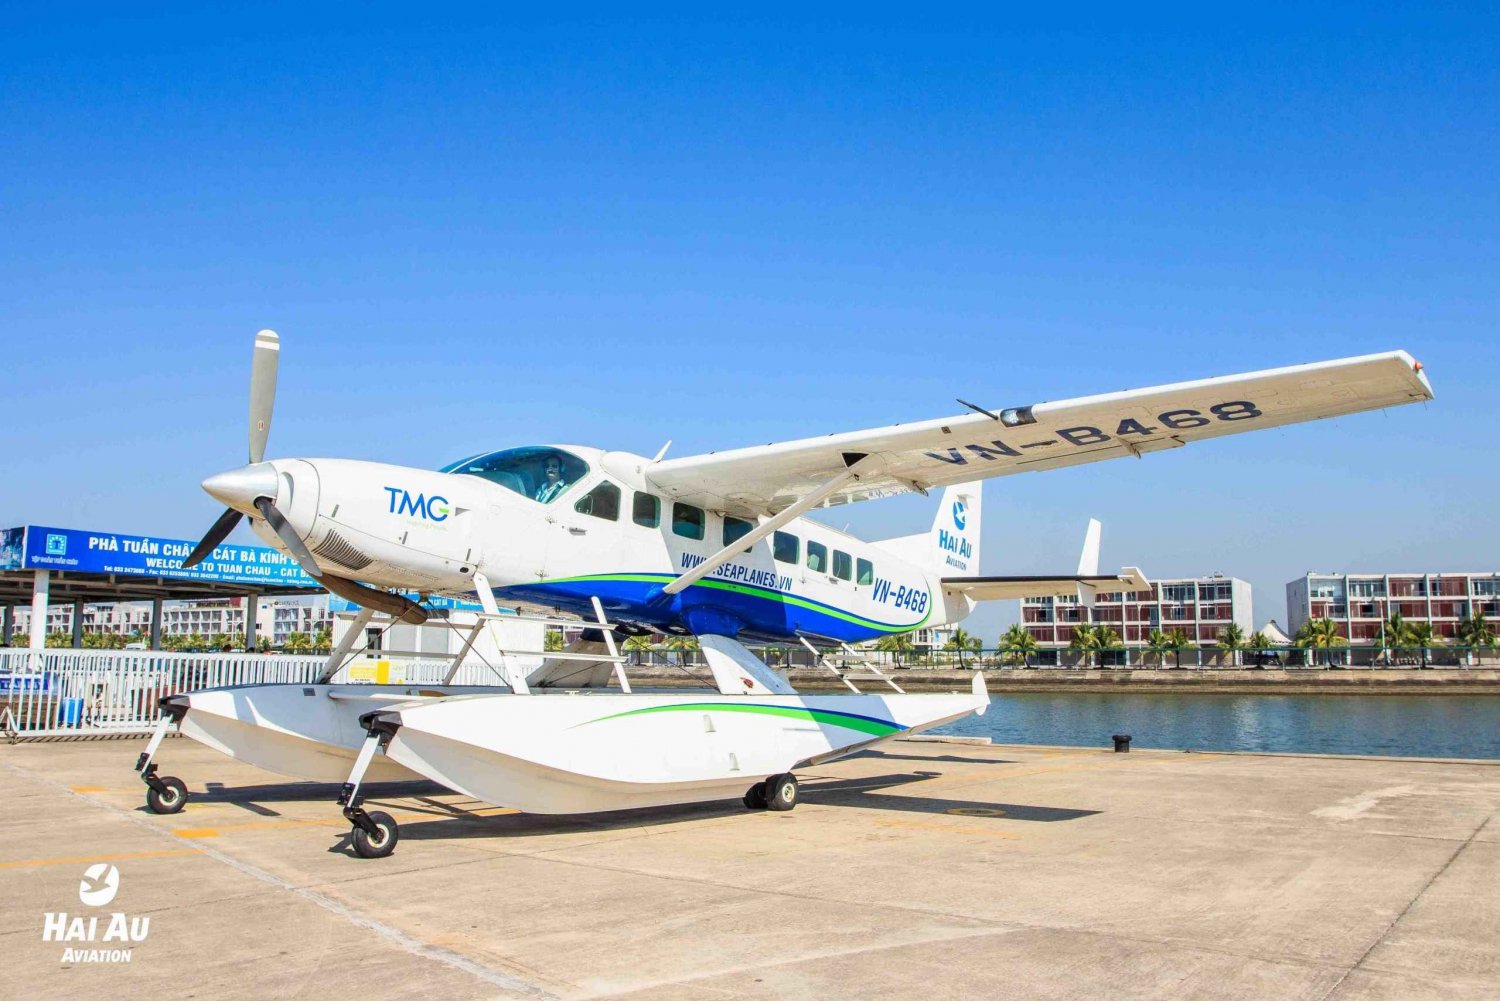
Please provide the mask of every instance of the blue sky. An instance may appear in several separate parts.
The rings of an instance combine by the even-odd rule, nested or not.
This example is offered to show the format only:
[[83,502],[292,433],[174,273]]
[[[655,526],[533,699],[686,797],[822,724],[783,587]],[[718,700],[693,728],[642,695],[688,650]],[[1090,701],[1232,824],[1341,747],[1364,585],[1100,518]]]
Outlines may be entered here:
[[[1283,583],[1306,570],[1493,569],[1500,564],[1495,444],[1500,21],[1482,8],[1257,12],[1229,20],[1199,11],[1067,11],[1067,22],[920,11],[714,21],[581,14],[567,21],[365,7],[324,13],[266,5],[236,13],[189,7],[130,17],[82,8],[44,19],[10,8],[0,43],[0,306],[9,364],[0,519],[196,537],[217,515],[197,481],[243,460],[249,343],[260,326],[280,330],[285,348],[271,455],[343,455],[427,466],[504,444],[567,440],[649,453],[674,438],[673,455],[955,413],[954,396],[999,407],[1403,346],[1428,365],[1436,403],[1228,439],[1149,458],[993,481],[986,487],[985,572],[1070,570],[1088,516],[1104,520],[1104,564],[1140,563],[1154,577],[1226,571],[1256,585],[1256,622],[1284,615]],[[834,511],[828,520],[874,538],[925,528],[934,502],[906,497]],[[1005,605],[975,619],[986,636],[1015,614]]]

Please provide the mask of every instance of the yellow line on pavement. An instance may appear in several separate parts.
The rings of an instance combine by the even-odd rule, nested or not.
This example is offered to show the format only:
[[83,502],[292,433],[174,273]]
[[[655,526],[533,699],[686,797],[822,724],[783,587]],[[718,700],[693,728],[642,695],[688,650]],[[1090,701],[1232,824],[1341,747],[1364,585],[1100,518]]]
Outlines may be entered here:
[[113,861],[199,854],[201,849],[191,848],[165,850],[72,857],[38,859],[11,861],[0,861],[0,869],[44,866],[51,865],[88,863],[104,861]]

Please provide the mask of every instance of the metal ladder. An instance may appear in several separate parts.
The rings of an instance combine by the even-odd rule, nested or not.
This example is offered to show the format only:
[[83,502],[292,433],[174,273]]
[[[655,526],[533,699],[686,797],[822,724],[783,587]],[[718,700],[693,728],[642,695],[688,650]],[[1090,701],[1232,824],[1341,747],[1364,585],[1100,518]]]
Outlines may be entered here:
[[882,671],[860,651],[856,650],[846,642],[840,642],[837,647],[843,654],[836,662],[833,652],[822,652],[810,642],[807,636],[799,634],[798,639],[814,656],[816,665],[824,668],[834,674],[848,689],[857,694],[863,694],[862,690],[847,677],[847,672],[851,664],[868,672],[888,685],[898,693],[905,694],[904,690],[890,677]]

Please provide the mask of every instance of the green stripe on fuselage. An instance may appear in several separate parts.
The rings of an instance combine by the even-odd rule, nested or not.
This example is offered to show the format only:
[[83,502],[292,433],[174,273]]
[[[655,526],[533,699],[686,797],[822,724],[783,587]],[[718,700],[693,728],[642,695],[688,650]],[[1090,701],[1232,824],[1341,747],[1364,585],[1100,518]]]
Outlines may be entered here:
[[[932,615],[933,603],[929,600],[928,610],[920,621],[911,625],[894,625],[882,623],[847,612],[828,605],[793,595],[756,586],[702,578],[688,588],[703,587],[727,591],[752,597],[781,602],[840,619],[865,628],[883,632],[896,633],[920,629]],[[677,578],[669,574],[600,574],[547,579],[536,582],[540,585],[570,583],[617,581],[666,584]]]

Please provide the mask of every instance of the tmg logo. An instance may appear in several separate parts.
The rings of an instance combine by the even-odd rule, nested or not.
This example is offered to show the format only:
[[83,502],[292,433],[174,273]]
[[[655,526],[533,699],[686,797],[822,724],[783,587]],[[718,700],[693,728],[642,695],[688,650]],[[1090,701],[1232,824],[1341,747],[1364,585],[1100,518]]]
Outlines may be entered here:
[[400,515],[412,515],[435,522],[442,522],[450,516],[450,509],[448,499],[439,495],[428,497],[420,493],[414,496],[408,491],[402,488],[388,486],[383,488],[389,494],[389,513]]
[[966,502],[960,499],[954,502],[952,508],[952,515],[954,524],[957,529],[961,531],[965,529],[966,525]]

